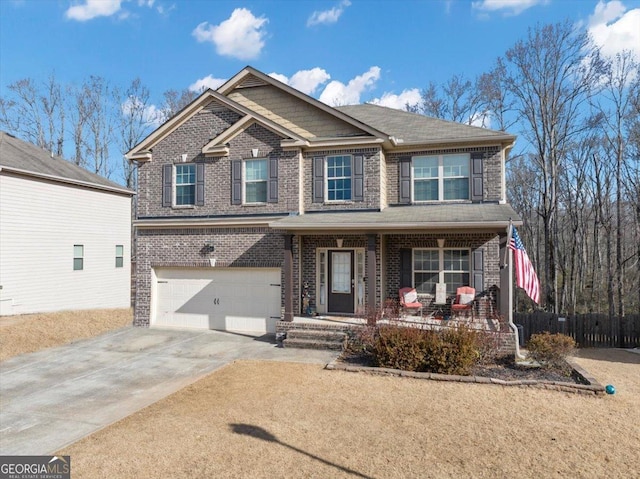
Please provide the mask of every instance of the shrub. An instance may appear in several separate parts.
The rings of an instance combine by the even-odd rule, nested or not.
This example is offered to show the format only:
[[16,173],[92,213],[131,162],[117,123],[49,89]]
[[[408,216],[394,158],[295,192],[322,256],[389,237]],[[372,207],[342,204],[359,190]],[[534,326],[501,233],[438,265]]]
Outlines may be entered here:
[[390,325],[378,328],[373,340],[371,351],[373,361],[377,366],[412,371],[431,372],[445,374],[469,374],[472,368],[480,358],[478,334],[465,328],[453,329],[442,331],[424,330],[419,328]]
[[373,357],[374,361],[377,366],[412,371],[424,371],[424,362],[426,351],[426,344],[432,332],[422,330],[418,328],[388,325],[379,327],[373,343]]
[[473,367],[478,361],[480,357],[478,339],[479,334],[464,327],[447,330],[433,334],[427,344],[424,361],[424,370],[435,373],[448,374],[468,375]]
[[545,332],[546,333],[532,335],[526,346],[530,358],[540,363],[543,367],[552,368],[562,368],[566,367],[566,358],[574,351],[576,344],[574,340],[570,337],[562,334],[552,334]]

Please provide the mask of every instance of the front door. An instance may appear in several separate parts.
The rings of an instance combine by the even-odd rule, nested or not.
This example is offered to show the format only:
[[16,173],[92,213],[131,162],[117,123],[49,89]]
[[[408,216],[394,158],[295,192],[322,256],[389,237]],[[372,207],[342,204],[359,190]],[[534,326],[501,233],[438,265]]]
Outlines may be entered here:
[[329,282],[328,293],[328,313],[354,313],[354,255],[353,251],[334,250],[329,252],[328,273]]

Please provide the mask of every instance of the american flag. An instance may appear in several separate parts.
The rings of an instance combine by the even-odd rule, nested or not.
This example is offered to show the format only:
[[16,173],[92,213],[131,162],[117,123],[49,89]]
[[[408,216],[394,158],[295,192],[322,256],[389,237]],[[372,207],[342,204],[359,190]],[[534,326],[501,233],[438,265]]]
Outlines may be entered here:
[[524,289],[528,296],[537,304],[539,304],[540,296],[540,286],[539,281],[532,264],[525,249],[522,241],[519,236],[515,227],[512,227],[512,232],[509,246],[514,252],[514,261],[516,277],[516,286]]

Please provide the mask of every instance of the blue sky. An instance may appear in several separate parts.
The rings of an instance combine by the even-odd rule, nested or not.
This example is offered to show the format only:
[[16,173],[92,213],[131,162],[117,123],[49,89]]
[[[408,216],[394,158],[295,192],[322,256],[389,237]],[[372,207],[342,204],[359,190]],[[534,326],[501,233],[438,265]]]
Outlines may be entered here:
[[470,79],[490,69],[493,61],[526,34],[527,27],[569,19],[581,28],[588,28],[609,55],[623,48],[633,48],[640,60],[640,0],[609,1],[587,0],[373,0],[301,1],[109,0],[0,0],[0,95],[5,95],[7,84],[28,76],[40,82],[53,72],[61,83],[79,83],[91,74],[105,77],[112,84],[123,87],[138,76],[152,93],[152,102],[160,103],[164,90],[216,86],[249,64],[327,102],[341,104],[374,101],[398,107],[412,100],[430,81],[441,83],[455,74],[463,74]]

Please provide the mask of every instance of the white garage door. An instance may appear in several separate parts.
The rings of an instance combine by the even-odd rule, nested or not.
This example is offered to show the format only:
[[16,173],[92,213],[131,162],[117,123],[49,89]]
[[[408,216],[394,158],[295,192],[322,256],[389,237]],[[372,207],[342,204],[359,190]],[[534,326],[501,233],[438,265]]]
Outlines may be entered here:
[[275,333],[275,324],[280,318],[281,302],[280,269],[270,268],[168,269],[159,268],[154,270],[156,277],[155,300],[155,313],[150,325],[155,326],[206,329],[258,333]]

